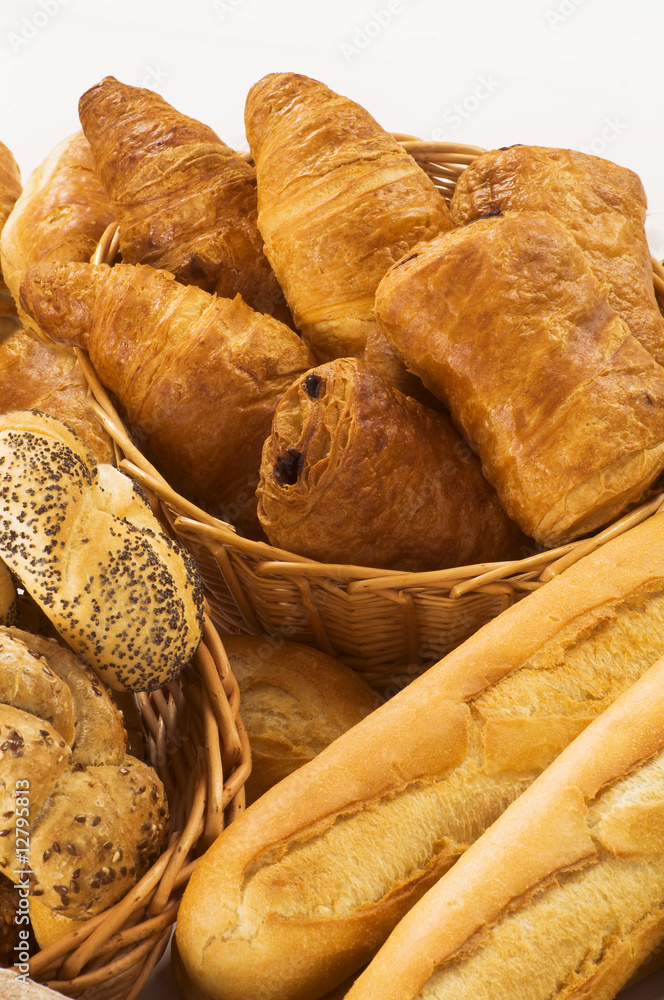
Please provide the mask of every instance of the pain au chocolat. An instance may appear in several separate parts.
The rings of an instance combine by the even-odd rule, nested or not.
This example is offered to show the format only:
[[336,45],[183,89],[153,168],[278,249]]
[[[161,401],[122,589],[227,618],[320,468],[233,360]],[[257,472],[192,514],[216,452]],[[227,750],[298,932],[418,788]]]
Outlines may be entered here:
[[454,420],[480,457],[484,473],[495,488],[505,510],[525,532],[547,547],[568,542],[608,523],[641,498],[664,465],[664,371],[631,333],[625,321],[615,312],[575,239],[549,214],[521,212],[480,220],[424,245],[389,271],[377,291],[376,310],[389,342],[427,387],[448,405]]
[[503,511],[494,492],[484,478],[478,461],[444,413],[436,413],[389,385],[363,361],[350,358],[327,362],[299,378],[283,396],[273,418],[272,432],[263,449],[258,512],[263,527],[271,543],[323,562],[356,564],[411,571],[424,571],[494,559],[520,558],[524,537]]
[[508,148],[490,151],[478,157],[459,178],[450,206],[456,223],[461,225],[495,211],[541,211],[550,214],[568,230],[584,253],[595,276],[606,289],[609,303],[626,322],[631,332],[650,352],[660,364],[664,364],[664,321],[654,295],[651,259],[644,227],[647,205],[645,192],[639,178],[633,171],[604,159],[573,150],[517,145]]

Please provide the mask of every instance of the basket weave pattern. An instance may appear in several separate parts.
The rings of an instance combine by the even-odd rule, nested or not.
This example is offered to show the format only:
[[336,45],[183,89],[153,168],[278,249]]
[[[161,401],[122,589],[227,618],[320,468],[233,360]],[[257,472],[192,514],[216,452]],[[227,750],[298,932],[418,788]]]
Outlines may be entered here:
[[[403,685],[517,600],[541,586],[585,554],[663,508],[664,494],[651,496],[645,504],[593,538],[574,542],[550,551],[525,553],[520,561],[482,564],[425,573],[408,573],[347,565],[324,565],[266,544],[240,538],[232,527],[196,507],[174,492],[130,440],[120,419],[83,352],[79,353],[103,423],[125,457],[120,467],[158,496],[174,533],[194,554],[206,586],[211,615],[222,631],[273,635],[315,645],[357,670],[370,684],[384,690]],[[413,136],[395,135],[449,201],[460,173],[484,150],[479,147],[417,140]],[[117,232],[110,226],[99,246],[94,261],[113,263],[117,253]],[[660,307],[664,304],[664,268],[653,259],[653,280]]]
[[239,716],[239,690],[213,622],[206,614],[203,640],[191,663],[174,682],[151,693],[135,695],[136,705],[144,730],[146,760],[155,768],[165,786],[171,812],[168,842],[160,858],[123,899],[35,955],[30,962],[30,977],[66,995],[91,1000],[135,1000],[166,948],[177,914],[180,898],[197,863],[197,858],[244,807],[244,783],[250,771],[249,744]]

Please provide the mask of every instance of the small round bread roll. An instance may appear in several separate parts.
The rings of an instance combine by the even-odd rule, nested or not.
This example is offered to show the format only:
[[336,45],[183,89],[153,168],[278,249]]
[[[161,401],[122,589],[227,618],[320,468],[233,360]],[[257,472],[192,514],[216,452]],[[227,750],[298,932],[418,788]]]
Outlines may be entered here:
[[248,804],[253,802],[275,784],[320,753],[324,748],[378,707],[381,699],[356,673],[337,660],[314,648],[273,638],[237,635],[223,636],[224,646],[241,691],[241,715],[249,737],[252,754],[252,772],[245,786]]

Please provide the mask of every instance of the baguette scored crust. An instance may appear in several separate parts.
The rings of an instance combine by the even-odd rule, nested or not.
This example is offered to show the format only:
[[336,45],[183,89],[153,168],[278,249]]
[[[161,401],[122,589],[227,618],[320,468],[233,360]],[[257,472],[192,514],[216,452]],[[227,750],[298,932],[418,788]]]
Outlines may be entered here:
[[183,972],[179,983],[186,996],[189,982],[205,997],[224,1000],[315,1000],[366,963],[405,913],[585,727],[664,654],[664,520],[658,514],[588,556],[487,625],[385,705],[272,790],[227,829],[202,859],[184,895],[176,932]]
[[591,997],[595,1000],[611,1000],[664,935],[664,662],[663,658],[582,733],[468,851],[456,866],[407,914],[346,997],[351,1000],[508,1000],[515,996],[538,1000]]

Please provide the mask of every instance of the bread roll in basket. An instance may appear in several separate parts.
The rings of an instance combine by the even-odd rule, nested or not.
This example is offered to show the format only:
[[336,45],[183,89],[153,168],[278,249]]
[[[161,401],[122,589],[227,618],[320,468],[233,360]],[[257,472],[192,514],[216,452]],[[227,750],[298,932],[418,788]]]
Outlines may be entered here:
[[[194,554],[206,586],[211,616],[223,632],[275,635],[316,646],[357,670],[370,684],[388,692],[397,690],[499,613],[546,582],[593,549],[651,516],[661,507],[664,495],[652,489],[646,502],[594,536],[540,552],[534,545],[519,560],[490,562],[423,573],[389,571],[373,566],[324,564],[237,534],[232,525],[218,520],[177,494],[143,455],[128,434],[84,353],[78,352],[102,421],[122,454],[121,468],[158,496],[174,533]],[[458,177],[484,150],[475,146],[420,141],[409,136],[395,135],[449,202]],[[116,229],[111,225],[100,242],[93,262],[114,263],[118,249]],[[653,283],[659,306],[664,302],[664,269],[653,259]]]

